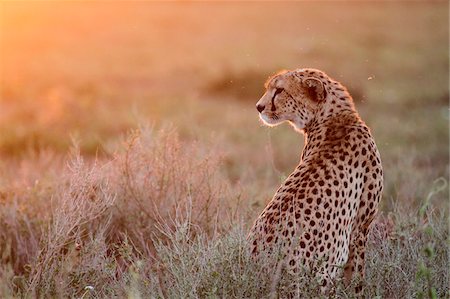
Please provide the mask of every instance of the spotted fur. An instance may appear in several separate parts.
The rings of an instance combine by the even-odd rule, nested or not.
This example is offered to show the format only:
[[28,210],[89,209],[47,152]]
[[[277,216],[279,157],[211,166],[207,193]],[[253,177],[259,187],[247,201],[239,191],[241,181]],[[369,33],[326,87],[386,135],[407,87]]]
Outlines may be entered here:
[[[371,224],[376,214],[383,187],[383,174],[379,152],[369,129],[359,116],[354,106],[352,98],[344,87],[321,71],[313,69],[300,69],[291,71],[283,71],[270,78],[266,84],[266,92],[257,104],[257,108],[264,123],[271,126],[287,121],[293,125],[295,129],[304,133],[306,142],[299,164],[277,191],[272,199],[255,222],[248,236],[251,252],[256,259],[263,255],[274,260],[290,273],[297,273],[300,268],[306,267],[315,273],[322,281],[324,290],[328,290],[336,278],[342,276],[348,281],[357,276],[364,278],[364,261],[367,236]],[[361,284],[356,291],[361,291]]]

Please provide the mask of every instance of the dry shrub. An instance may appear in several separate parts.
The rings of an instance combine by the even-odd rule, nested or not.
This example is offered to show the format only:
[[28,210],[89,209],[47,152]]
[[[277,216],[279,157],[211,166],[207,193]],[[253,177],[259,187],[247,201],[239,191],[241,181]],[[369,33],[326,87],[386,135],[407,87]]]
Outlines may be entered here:
[[[184,217],[189,217],[190,230],[193,235],[199,230],[211,236],[219,230],[230,214],[226,214],[225,206],[230,204],[233,200],[226,181],[219,172],[220,155],[204,149],[198,144],[181,142],[173,129],[163,130],[155,136],[147,128],[144,132],[137,132],[128,140],[125,152],[118,155],[113,163],[116,174],[117,200],[115,207],[112,226],[113,230],[127,231],[141,250],[152,250],[150,237],[159,231],[155,228],[160,225],[174,229],[176,221],[180,221]],[[158,238],[164,238],[163,234],[158,234]]]
[[29,260],[29,257],[34,255],[38,251],[40,234],[38,227],[39,223],[38,219],[28,217],[28,216],[24,211],[23,205],[16,194],[10,192],[0,193],[1,201],[9,200],[8,204],[2,202],[0,212],[0,258],[1,264],[8,264],[16,273],[20,273],[24,271]]
[[[146,128],[133,133],[125,143],[125,147],[117,152],[110,161],[84,161],[77,152],[72,155],[62,174],[54,179],[53,184],[45,191],[28,189],[23,193],[11,192],[4,201],[9,202],[1,210],[1,222],[7,229],[1,231],[2,264],[13,266],[16,277],[13,286],[19,294],[35,297],[51,297],[84,296],[86,292],[98,296],[125,296],[136,272],[141,277],[147,277],[146,284],[159,282],[149,275],[159,271],[157,262],[160,258],[155,250],[154,242],[169,244],[171,233],[179,229],[176,223],[188,223],[189,239],[193,240],[199,235],[210,238],[224,230],[232,216],[225,207],[230,206],[234,199],[229,187],[219,171],[220,156],[195,143],[188,144],[180,140],[175,131],[170,128],[156,133]],[[27,208],[32,210],[34,202],[39,207],[44,201],[47,216],[39,221],[39,214],[28,215],[15,205],[15,197],[20,196],[23,204],[23,198],[28,198]],[[5,270],[0,275],[4,277],[11,274]]]
[[23,288],[25,284],[23,275],[27,275],[30,270],[30,263],[40,250],[40,241],[43,233],[46,229],[51,215],[51,208],[50,199],[54,191],[52,186],[58,186],[59,180],[55,173],[60,161],[52,152],[44,151],[38,154],[30,154],[30,159],[24,160],[1,160],[0,165],[0,279],[4,281],[4,277],[12,276],[9,280],[11,286],[15,285]]
[[[95,163],[91,166],[87,166],[77,154],[68,166],[67,173],[62,185],[52,197],[54,208],[48,230],[41,240],[41,250],[33,265],[29,278],[28,292],[36,296],[64,296],[69,289],[78,290],[77,280],[80,280],[81,272],[91,271],[85,267],[92,268],[96,275],[102,272],[100,266],[105,266],[101,257],[106,251],[104,237],[109,221],[109,212],[115,201],[114,189],[109,185],[108,174],[104,168]],[[93,257],[87,260],[87,256],[82,251],[85,243]]]

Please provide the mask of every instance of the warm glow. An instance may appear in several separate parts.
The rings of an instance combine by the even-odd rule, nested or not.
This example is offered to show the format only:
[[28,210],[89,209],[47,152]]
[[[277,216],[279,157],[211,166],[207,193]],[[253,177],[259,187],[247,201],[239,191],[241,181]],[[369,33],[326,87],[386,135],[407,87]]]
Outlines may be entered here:
[[[338,297],[355,298],[354,287],[341,284],[340,269],[350,279],[353,270],[366,275],[362,282],[364,298],[448,298],[449,125],[449,3],[444,1],[254,1],[207,2],[99,1],[0,1],[0,298],[297,298],[285,292],[294,281],[304,298],[324,297],[318,280],[303,272],[285,276],[285,265],[303,267],[302,258],[289,260],[275,252],[278,266],[262,267],[249,256],[269,243],[290,247],[287,253],[303,257],[305,247],[320,272],[330,253],[334,254],[326,275],[337,275],[332,284]],[[305,72],[270,83],[273,90],[264,97],[266,81],[279,71],[301,69]],[[276,220],[275,211],[283,211]]]

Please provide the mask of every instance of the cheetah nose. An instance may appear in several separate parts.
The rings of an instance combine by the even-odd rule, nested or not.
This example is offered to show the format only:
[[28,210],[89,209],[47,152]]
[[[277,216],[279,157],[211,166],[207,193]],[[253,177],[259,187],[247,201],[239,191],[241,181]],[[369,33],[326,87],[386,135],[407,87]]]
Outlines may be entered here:
[[258,104],[257,106],[256,104],[256,110],[257,108],[258,112],[262,112],[264,110],[265,106],[263,105]]

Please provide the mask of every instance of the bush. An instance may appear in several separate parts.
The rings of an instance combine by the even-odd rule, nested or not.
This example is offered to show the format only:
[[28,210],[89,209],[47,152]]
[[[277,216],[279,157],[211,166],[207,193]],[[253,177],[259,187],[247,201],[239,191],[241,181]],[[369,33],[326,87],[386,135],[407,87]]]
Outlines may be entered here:
[[[14,280],[22,282],[13,285],[18,293],[41,297],[82,296],[86,286],[92,286],[99,297],[126,293],[126,283],[118,283],[129,278],[128,270],[134,265],[134,260],[145,258],[156,260],[154,241],[167,242],[167,236],[162,233],[175,229],[175,224],[188,215],[189,235],[192,239],[200,231],[210,237],[225,228],[226,218],[225,204],[219,201],[232,202],[226,182],[222,179],[217,167],[218,160],[199,145],[182,143],[172,129],[155,133],[147,128],[134,133],[127,141],[125,148],[114,155],[110,162],[84,161],[78,153],[73,154],[63,173],[48,186],[39,186],[26,192],[2,191],[2,205],[0,222],[5,229],[0,232],[3,265],[9,266],[17,276]],[[39,213],[24,213],[24,205],[27,209],[50,210],[42,220]],[[2,271],[1,276],[10,275],[9,271]]]

